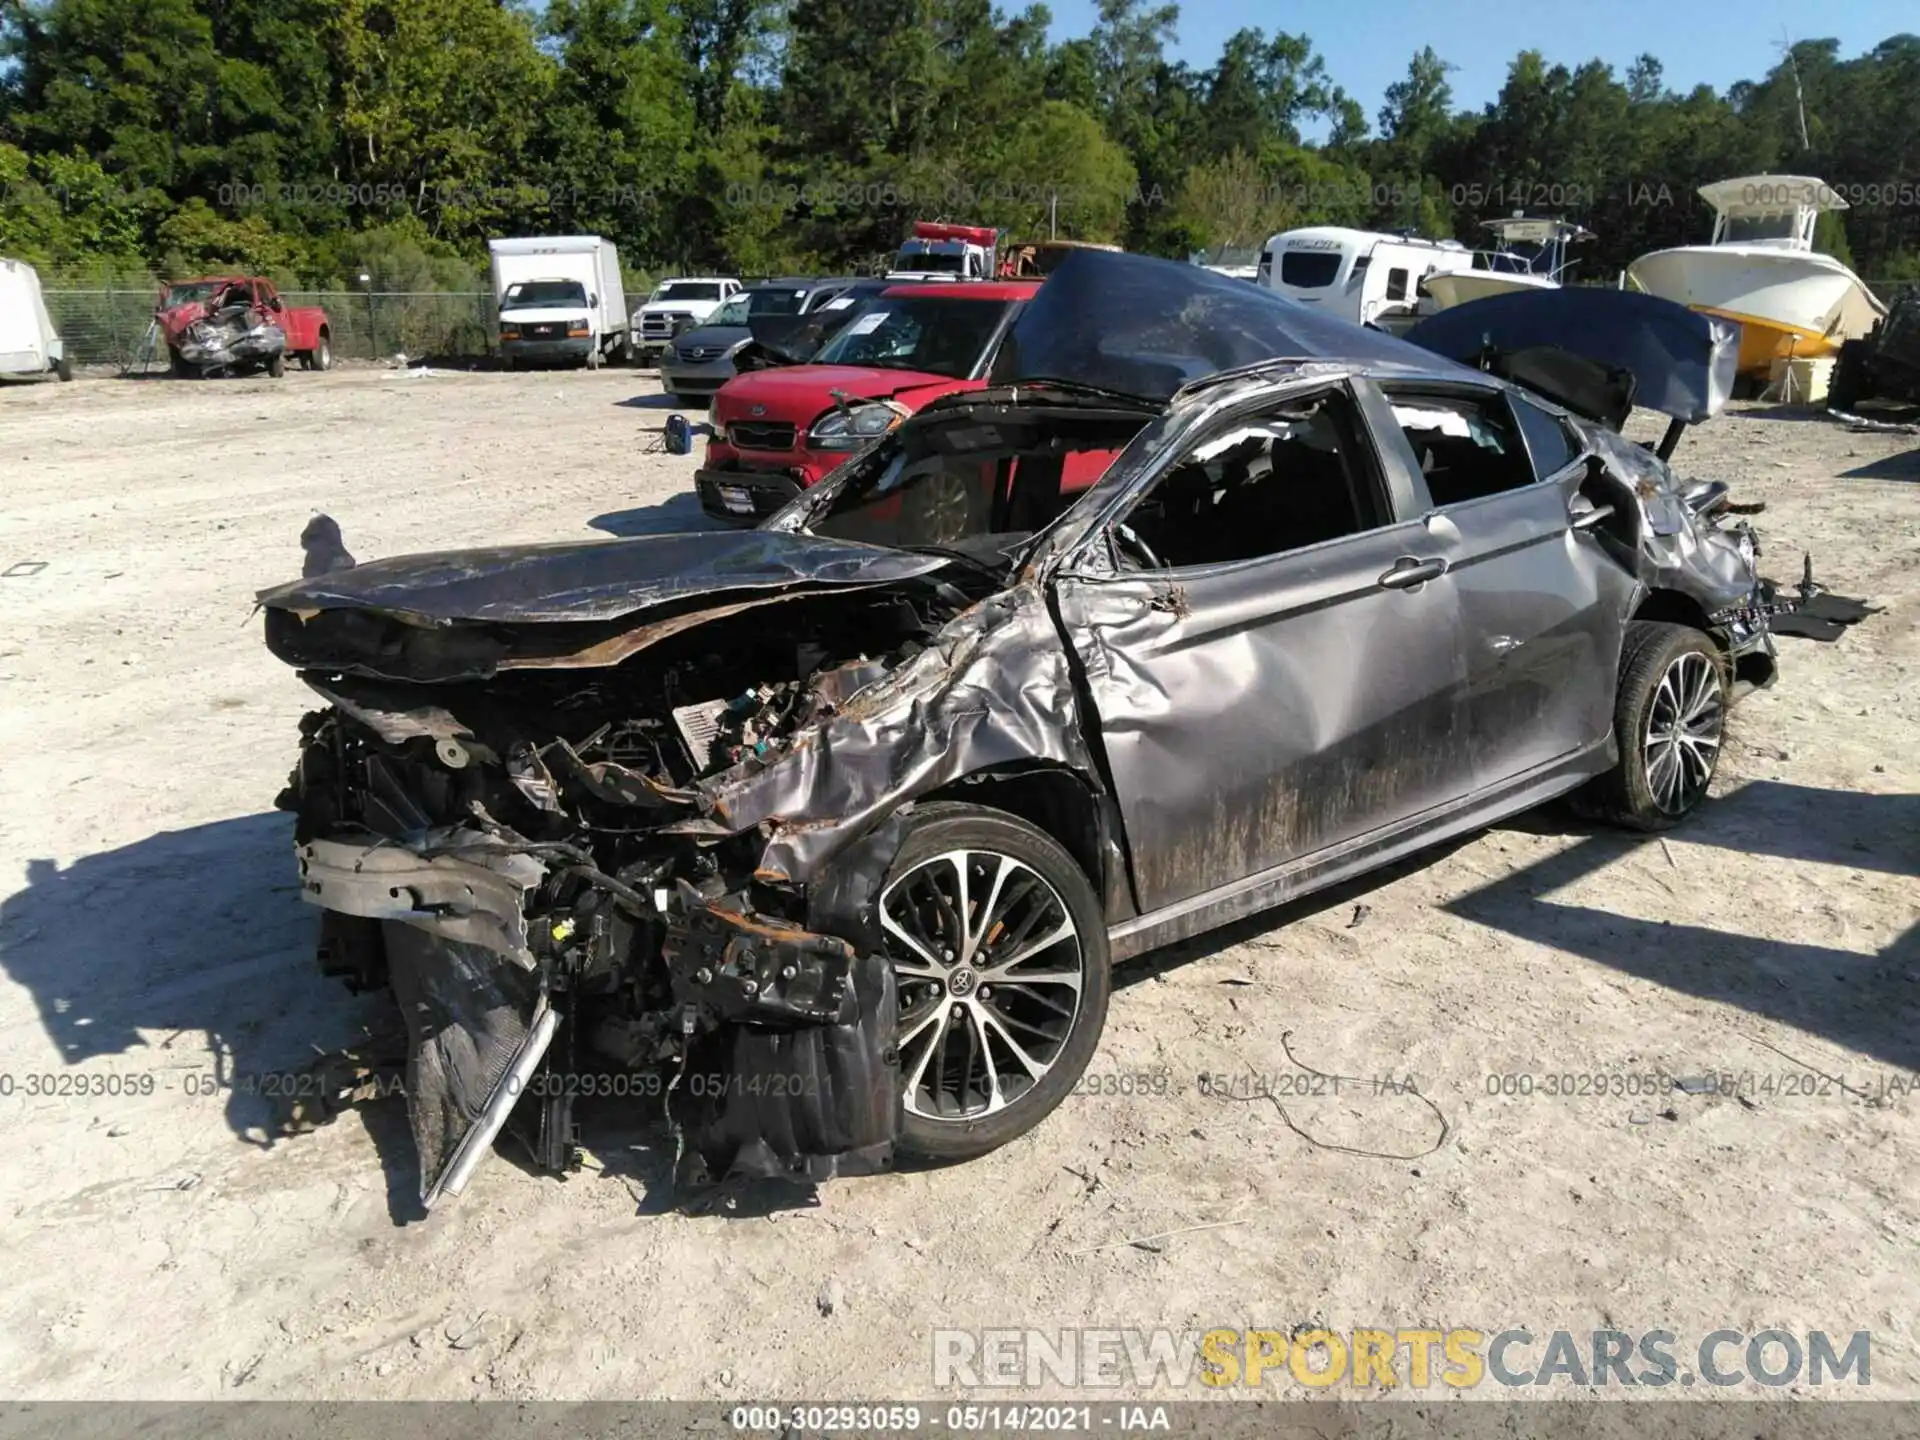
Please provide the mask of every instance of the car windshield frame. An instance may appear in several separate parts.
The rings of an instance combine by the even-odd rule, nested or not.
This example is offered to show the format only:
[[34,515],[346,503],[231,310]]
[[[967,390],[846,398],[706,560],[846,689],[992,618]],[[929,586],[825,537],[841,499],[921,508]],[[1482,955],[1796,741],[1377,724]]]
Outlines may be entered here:
[[225,279],[181,282],[168,286],[162,308],[170,308],[185,304],[207,300],[233,282]]
[[[956,380],[970,379],[981,370],[1018,301],[1002,298],[979,298],[956,294],[878,296],[845,324],[812,356],[812,364],[900,370],[939,375]],[[925,345],[928,336],[938,333],[933,321],[963,314],[970,316],[977,310],[985,322],[962,364],[956,346],[951,354],[928,355]],[[880,351],[881,340],[865,347],[859,343],[884,333],[890,319],[919,317],[919,334],[906,354]]]
[[1798,216],[1793,210],[1782,211],[1737,213],[1727,215],[1722,223],[1720,244],[1749,244],[1773,241],[1791,241],[1796,237]]
[[796,315],[804,312],[810,292],[805,286],[790,285],[768,285],[744,292],[749,298],[749,315]]
[[705,321],[706,326],[745,328],[751,311],[751,294],[744,292],[728,298]]
[[[1090,537],[1146,483],[1166,465],[1172,448],[1215,410],[1211,406],[1177,407],[1118,400],[1078,387],[1048,385],[1043,390],[1058,390],[1067,404],[1084,403],[1109,411],[1138,411],[1142,424],[1097,480],[1076,495],[1046,524],[1004,549],[1014,571],[1038,559],[1043,552],[1062,559],[1084,550]],[[825,535],[815,527],[883,496],[896,480],[905,457],[905,430],[921,417],[917,416],[879,438],[759,525],[759,529]],[[1303,377],[1290,376],[1267,382],[1266,395],[1291,393],[1307,383]],[[942,549],[881,540],[869,542],[904,550]],[[1251,397],[1234,396],[1231,405],[1251,406]],[[1040,403],[1029,393],[1025,404]]]
[[509,286],[501,301],[502,307],[555,307],[573,305],[584,307],[590,303],[585,286],[576,280],[547,279],[516,282]]
[[910,248],[902,250],[896,259],[895,269],[917,273],[933,273],[959,275],[964,273],[966,256],[962,250],[919,249]]

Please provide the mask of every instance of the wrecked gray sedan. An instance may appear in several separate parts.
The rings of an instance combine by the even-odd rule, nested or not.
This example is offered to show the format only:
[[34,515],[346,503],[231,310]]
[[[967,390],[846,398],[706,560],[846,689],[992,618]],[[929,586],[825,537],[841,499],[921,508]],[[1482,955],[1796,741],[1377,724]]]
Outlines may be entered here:
[[[1034,1127],[1067,1095],[1099,1043],[1113,962],[1340,880],[1569,791],[1596,812],[1641,829],[1673,825],[1705,796],[1730,702],[1775,670],[1752,536],[1712,488],[1681,490],[1664,460],[1614,431],[1633,392],[1685,422],[1711,413],[1732,373],[1731,329],[1684,313],[1665,340],[1618,363],[1475,333],[1473,366],[1326,318],[1196,267],[1091,251],[1063,264],[1013,327],[988,390],[948,397],[905,421],[759,529],[400,556],[335,570],[262,593],[268,643],[319,695],[288,790],[305,898],[321,908],[321,965],[359,987],[391,987],[409,1032],[405,1083],[427,1203],[458,1192],[503,1128],[555,1170],[575,1162],[574,1098],[596,1094],[665,1111],[682,1185],[770,1175],[808,1180],[886,1170],[897,1155],[975,1157]],[[1115,456],[1091,488],[1063,493],[1069,456]]]

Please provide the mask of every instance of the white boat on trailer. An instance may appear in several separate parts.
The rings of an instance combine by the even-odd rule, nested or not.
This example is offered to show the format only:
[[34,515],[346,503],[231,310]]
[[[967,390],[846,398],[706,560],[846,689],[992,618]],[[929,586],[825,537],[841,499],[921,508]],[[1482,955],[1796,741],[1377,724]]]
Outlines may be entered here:
[[1587,229],[1561,218],[1531,217],[1518,213],[1484,222],[1495,238],[1492,251],[1476,252],[1474,268],[1437,273],[1425,282],[1433,303],[1422,306],[1422,313],[1430,313],[1491,296],[1517,290],[1556,288],[1567,282],[1575,262],[1567,258],[1570,246],[1594,237]]
[[1701,187],[1698,192],[1717,212],[1710,243],[1654,251],[1631,262],[1624,275],[1624,285],[1741,323],[1740,375],[1765,380],[1776,358],[1800,359],[1833,355],[1845,341],[1866,335],[1888,307],[1841,261],[1813,249],[1814,228],[1821,213],[1847,208],[1847,202],[1820,179],[1805,176],[1761,175],[1725,180]]

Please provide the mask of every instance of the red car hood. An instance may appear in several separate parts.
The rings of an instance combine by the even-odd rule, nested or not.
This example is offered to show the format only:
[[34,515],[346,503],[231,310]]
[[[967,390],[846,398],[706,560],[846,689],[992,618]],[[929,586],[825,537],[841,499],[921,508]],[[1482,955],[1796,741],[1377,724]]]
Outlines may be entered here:
[[914,410],[942,395],[980,386],[980,382],[909,370],[835,365],[802,365],[749,372],[728,382],[714,399],[714,421],[751,420],[787,421],[803,428],[834,404],[831,392],[837,389],[854,399],[894,399]]
[[178,336],[192,324],[205,317],[206,311],[204,303],[200,301],[190,301],[160,310],[155,314],[161,332],[169,337]]

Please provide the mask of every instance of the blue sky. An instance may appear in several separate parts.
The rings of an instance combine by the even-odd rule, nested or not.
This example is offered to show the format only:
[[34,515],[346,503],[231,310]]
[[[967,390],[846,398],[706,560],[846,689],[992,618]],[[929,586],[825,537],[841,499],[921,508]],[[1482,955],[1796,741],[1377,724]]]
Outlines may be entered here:
[[[1309,35],[1334,80],[1360,101],[1372,125],[1388,85],[1403,75],[1410,56],[1426,44],[1458,68],[1449,76],[1457,106],[1476,108],[1496,98],[1512,56],[1524,49],[1539,49],[1550,62],[1572,66],[1597,56],[1622,73],[1637,53],[1651,51],[1664,63],[1666,83],[1677,90],[1708,82],[1720,91],[1739,79],[1758,79],[1776,62],[1781,39],[1838,38],[1843,58],[1859,54],[1893,33],[1920,32],[1920,4],[1913,0],[1852,0],[1820,6],[1784,0],[1453,0],[1304,0],[1264,6],[1191,0],[1182,4],[1177,57],[1203,69],[1215,60],[1226,37],[1244,26]],[[1097,13],[1094,0],[1048,0],[1056,40],[1087,33]]]

